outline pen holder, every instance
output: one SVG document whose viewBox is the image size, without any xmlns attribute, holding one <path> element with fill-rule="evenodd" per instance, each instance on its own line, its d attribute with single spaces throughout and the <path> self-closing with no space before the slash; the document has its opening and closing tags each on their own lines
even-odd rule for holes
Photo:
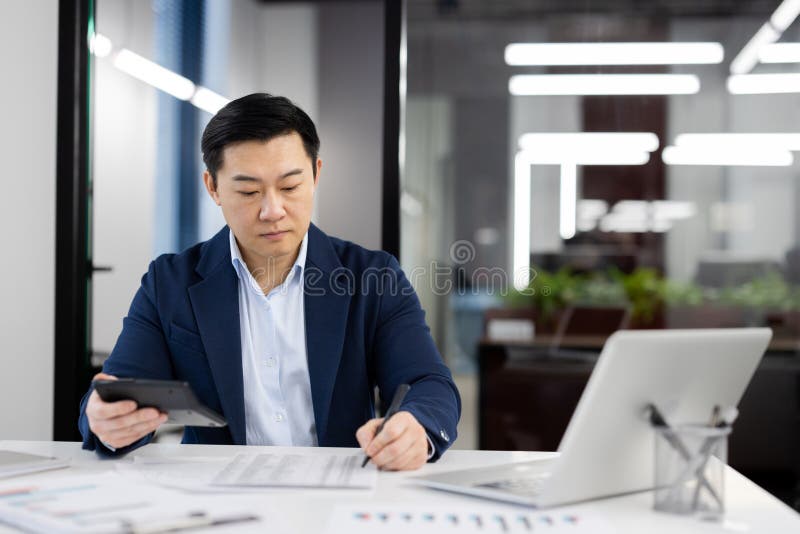
<svg viewBox="0 0 800 534">
<path fill-rule="evenodd" d="M 727 441 L 732 427 L 713 427 L 701 425 L 684 425 L 675 427 L 655 427 L 655 483 L 654 508 L 659 511 L 677 514 L 697 514 L 706 519 L 720 519 L 724 513 L 724 475 L 727 458 Z"/>
</svg>

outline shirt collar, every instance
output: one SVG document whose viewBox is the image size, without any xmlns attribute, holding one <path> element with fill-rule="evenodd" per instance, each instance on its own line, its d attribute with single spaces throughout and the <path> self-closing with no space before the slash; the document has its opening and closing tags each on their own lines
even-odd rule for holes
<svg viewBox="0 0 800 534">
<path fill-rule="evenodd" d="M 229 237 L 231 262 L 240 280 L 244 281 L 243 277 L 248 277 L 252 288 L 263 294 L 260 287 L 249 271 L 243 259 L 235 237 L 231 229 Z M 283 284 L 288 284 L 295 278 L 303 273 L 304 268 L 307 256 L 308 240 L 308 232 L 306 232 L 302 241 L 298 255 Z"/>
</svg>

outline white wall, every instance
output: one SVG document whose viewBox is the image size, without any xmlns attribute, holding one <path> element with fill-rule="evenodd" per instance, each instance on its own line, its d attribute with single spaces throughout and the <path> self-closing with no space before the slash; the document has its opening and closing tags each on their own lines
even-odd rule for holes
<svg viewBox="0 0 800 534">
<path fill-rule="evenodd" d="M 331 4 L 308 2 L 289 4 L 261 4 L 250 0 L 230 2 L 230 38 L 227 68 L 228 74 L 226 96 L 236 98 L 259 90 L 288 97 L 308 113 L 317 126 L 321 140 L 322 176 L 316 198 L 313 220 L 332 235 L 353 241 L 370 248 L 381 248 L 383 68 L 383 9 L 378 3 L 359 1 Z M 214 207 L 203 205 L 205 236 L 221 219 L 213 214 Z"/>
<path fill-rule="evenodd" d="M 319 79 L 319 118 L 317 125 L 321 140 L 322 176 L 317 197 L 319 224 L 324 231 L 341 238 L 353 241 L 368 248 L 376 249 L 381 247 L 382 212 L 383 78 L 384 38 L 383 7 L 380 2 L 355 2 L 319 3 Z"/>
<path fill-rule="evenodd" d="M 0 214 L 0 246 L 4 252 L 0 270 L 0 412 L 0 439 L 52 439 L 53 386 L 55 215 L 55 183 L 58 8 L 57 0 L 38 0 L 34 2 L 4 2 L 2 9 L 3 20 L 8 22 L 0 33 L 0 68 L 4 73 L 0 91 L 0 99 L 3 103 L 3 126 L 0 130 L 0 158 L 3 162 L 3 194 L 5 202 Z"/>
<path fill-rule="evenodd" d="M 115 343 L 131 301 L 153 255 L 155 195 L 157 93 L 155 89 L 113 67 L 110 58 L 98 58 L 94 60 L 95 74 L 92 87 L 94 104 L 93 113 L 93 258 L 95 265 L 111 265 L 114 271 L 96 273 L 93 278 L 92 307 L 92 347 L 95 351 L 110 352 Z M 149 58 L 153 58 L 153 13 L 149 2 L 132 2 L 128 0 L 100 0 L 97 4 L 97 31 L 109 38 L 117 49 L 123 47 Z"/>
</svg>

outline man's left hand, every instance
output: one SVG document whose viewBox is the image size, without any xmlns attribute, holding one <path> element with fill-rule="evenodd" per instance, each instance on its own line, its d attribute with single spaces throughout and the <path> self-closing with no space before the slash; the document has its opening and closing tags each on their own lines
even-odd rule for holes
<svg viewBox="0 0 800 534">
<path fill-rule="evenodd" d="M 389 419 L 380 433 L 376 437 L 375 433 L 383 418 L 371 419 L 357 430 L 356 437 L 361 447 L 371 459 L 372 463 L 385 470 L 414 470 L 425 464 L 428 458 L 428 441 L 425 430 L 412 414 L 406 411 L 399 411 Z"/>
</svg>

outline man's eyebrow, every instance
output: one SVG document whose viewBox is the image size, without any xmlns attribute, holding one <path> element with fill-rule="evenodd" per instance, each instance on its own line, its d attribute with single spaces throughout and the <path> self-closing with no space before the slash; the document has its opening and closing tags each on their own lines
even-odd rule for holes
<svg viewBox="0 0 800 534">
<path fill-rule="evenodd" d="M 303 170 L 299 168 L 297 168 L 287 172 L 280 176 L 279 180 L 282 180 L 291 176 L 302 174 Z"/>
<path fill-rule="evenodd" d="M 234 180 L 232 181 L 253 182 L 260 182 L 260 180 L 254 177 L 249 176 L 245 175 L 235 175 L 232 179 Z"/>
</svg>

